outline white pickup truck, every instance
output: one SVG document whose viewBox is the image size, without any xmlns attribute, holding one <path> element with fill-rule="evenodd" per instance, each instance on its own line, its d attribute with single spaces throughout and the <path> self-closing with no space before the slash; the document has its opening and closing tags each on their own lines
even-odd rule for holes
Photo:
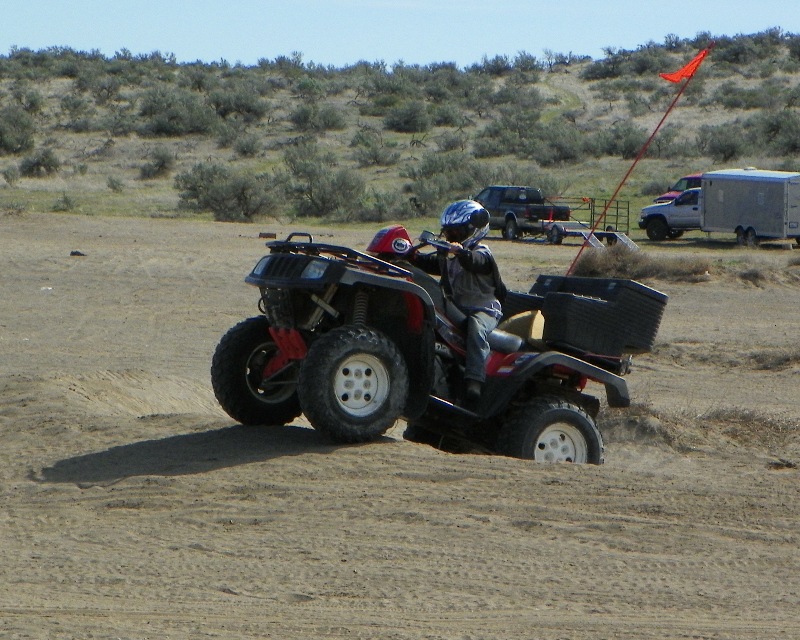
<svg viewBox="0 0 800 640">
<path fill-rule="evenodd" d="M 686 230 L 697 230 L 701 228 L 702 201 L 703 197 L 701 187 L 686 189 L 672 201 L 654 204 L 643 208 L 638 222 L 639 228 L 644 229 L 649 239 L 655 241 L 679 238 Z"/>
</svg>

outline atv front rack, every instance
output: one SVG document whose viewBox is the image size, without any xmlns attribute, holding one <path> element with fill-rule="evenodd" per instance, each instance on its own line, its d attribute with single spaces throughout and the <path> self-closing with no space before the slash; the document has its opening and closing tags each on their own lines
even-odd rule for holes
<svg viewBox="0 0 800 640">
<path fill-rule="evenodd" d="M 265 243 L 272 253 L 284 253 L 302 254 L 310 256 L 327 258 L 344 262 L 351 266 L 387 276 L 411 279 L 411 272 L 403 268 L 365 253 L 343 246 L 314 242 L 311 234 L 303 232 L 293 232 L 284 240 L 276 240 Z M 309 242 L 299 242 L 293 239 L 299 236 L 307 237 Z"/>
</svg>

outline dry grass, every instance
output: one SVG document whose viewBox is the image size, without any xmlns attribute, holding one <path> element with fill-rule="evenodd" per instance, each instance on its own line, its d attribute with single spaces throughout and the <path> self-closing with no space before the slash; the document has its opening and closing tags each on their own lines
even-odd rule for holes
<svg viewBox="0 0 800 640">
<path fill-rule="evenodd" d="M 706 258 L 667 257 L 663 256 L 654 257 L 643 251 L 633 251 L 620 243 L 605 249 L 594 249 L 585 251 L 576 265 L 574 272 L 575 276 L 628 278 L 637 280 L 652 279 L 687 282 L 697 282 L 708 279 L 712 263 Z"/>
<path fill-rule="evenodd" d="M 631 442 L 650 445 L 662 445 L 684 452 L 712 447 L 716 449 L 723 445 L 752 448 L 763 454 L 779 457 L 776 465 L 785 468 L 796 468 L 799 462 L 782 458 L 784 448 L 800 437 L 800 422 L 795 417 L 770 415 L 751 408 L 733 407 L 721 407 L 698 414 L 685 409 L 677 409 L 672 412 L 660 412 L 645 404 L 635 404 L 624 411 L 609 409 L 604 410 L 599 419 L 604 439 L 610 443 Z"/>
</svg>

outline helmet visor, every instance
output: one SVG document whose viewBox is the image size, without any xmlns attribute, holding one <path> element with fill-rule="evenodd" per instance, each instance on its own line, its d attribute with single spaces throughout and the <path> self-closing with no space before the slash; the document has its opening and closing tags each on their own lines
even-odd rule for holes
<svg viewBox="0 0 800 640">
<path fill-rule="evenodd" d="M 471 235 L 472 230 L 469 224 L 465 224 L 463 225 L 456 225 L 443 227 L 442 232 L 448 242 L 463 242 Z"/>
</svg>

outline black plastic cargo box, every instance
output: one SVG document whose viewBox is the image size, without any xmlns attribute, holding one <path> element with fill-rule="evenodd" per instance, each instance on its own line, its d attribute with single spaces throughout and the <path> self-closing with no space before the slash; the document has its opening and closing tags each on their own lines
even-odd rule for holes
<svg viewBox="0 0 800 640">
<path fill-rule="evenodd" d="M 514 291 L 508 291 L 502 306 L 503 310 L 503 317 L 506 318 L 528 311 L 537 310 L 541 310 L 543 302 L 543 296 L 535 295 Z"/>
<path fill-rule="evenodd" d="M 544 341 L 566 345 L 592 353 L 613 356 L 620 356 L 626 353 L 641 353 L 649 351 L 653 348 L 668 296 L 634 280 L 541 275 L 528 293 L 544 298 L 541 309 L 545 318 Z"/>
</svg>

